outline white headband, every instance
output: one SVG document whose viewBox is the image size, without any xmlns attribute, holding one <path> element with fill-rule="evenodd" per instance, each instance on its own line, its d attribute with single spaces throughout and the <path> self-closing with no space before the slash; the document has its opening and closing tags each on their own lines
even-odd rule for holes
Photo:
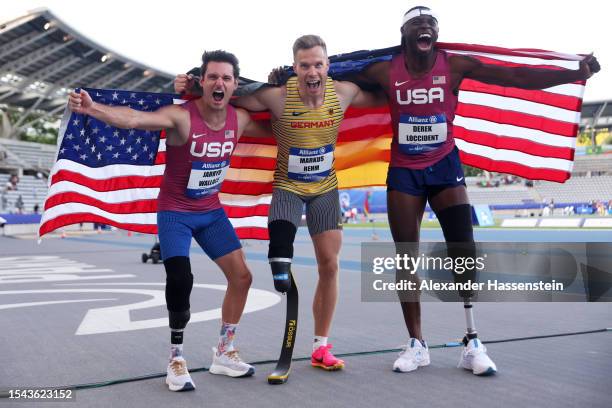
<svg viewBox="0 0 612 408">
<path fill-rule="evenodd" d="M 428 9 L 418 8 L 413 10 L 412 10 L 404 15 L 403 17 L 402 26 L 408 21 L 416 17 L 418 17 L 422 15 L 428 15 L 432 17 L 437 21 L 438 19 L 436 14 L 432 11 Z"/>
</svg>

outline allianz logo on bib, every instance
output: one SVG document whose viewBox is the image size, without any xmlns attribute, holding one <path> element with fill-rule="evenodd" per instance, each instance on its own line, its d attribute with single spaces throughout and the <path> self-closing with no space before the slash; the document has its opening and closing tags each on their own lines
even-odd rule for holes
<svg viewBox="0 0 612 408">
<path fill-rule="evenodd" d="M 440 102 L 444 102 L 444 92 L 443 88 L 436 87 L 428 89 L 421 88 L 421 89 L 396 90 L 397 102 L 399 105 L 420 104 L 424 104 L 433 103 L 436 99 Z"/>
<path fill-rule="evenodd" d="M 220 157 L 232 152 L 234 147 L 234 143 L 230 141 L 227 141 L 223 143 L 217 142 L 202 143 L 200 151 L 196 151 L 196 143 L 194 140 L 191 145 L 190 152 L 193 156 L 198 157 Z"/>
<path fill-rule="evenodd" d="M 406 116 L 406 123 L 414 124 L 421 123 L 430 124 L 434 124 L 438 122 L 438 117 L 434 115 L 428 117 L 410 116 Z"/>
</svg>

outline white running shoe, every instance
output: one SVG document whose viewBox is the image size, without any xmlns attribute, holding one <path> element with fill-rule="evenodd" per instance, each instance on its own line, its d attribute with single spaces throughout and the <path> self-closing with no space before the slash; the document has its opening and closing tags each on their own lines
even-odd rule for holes
<svg viewBox="0 0 612 408">
<path fill-rule="evenodd" d="M 419 367 L 430 365 L 430 358 L 428 348 L 426 342 L 421 342 L 417 339 L 411 338 L 405 349 L 399 354 L 399 358 L 394 362 L 393 371 L 398 372 L 410 372 L 415 370 Z"/>
<path fill-rule="evenodd" d="M 185 359 L 181 356 L 172 358 L 168 364 L 167 371 L 166 383 L 169 387 L 170 391 L 188 391 L 196 389 L 194 383 L 188 371 Z"/>
<path fill-rule="evenodd" d="M 476 375 L 483 376 L 492 375 L 497 372 L 496 366 L 486 353 L 486 348 L 479 339 L 475 338 L 470 340 L 462 352 L 458 367 L 472 371 Z"/>
<path fill-rule="evenodd" d="M 237 350 L 228 351 L 220 355 L 217 355 L 217 349 L 213 347 L 213 362 L 209 369 L 210 374 L 215 374 L 226 375 L 232 377 L 247 377 L 253 375 L 255 371 L 254 367 L 244 362 L 240 357 Z"/>
</svg>

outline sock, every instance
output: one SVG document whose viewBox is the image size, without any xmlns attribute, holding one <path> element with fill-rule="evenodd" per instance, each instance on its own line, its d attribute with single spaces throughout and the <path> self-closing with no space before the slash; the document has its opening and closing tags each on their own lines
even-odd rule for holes
<svg viewBox="0 0 612 408">
<path fill-rule="evenodd" d="M 182 357 L 183 353 L 183 330 L 171 330 L 171 353 L 170 358 L 172 359 L 176 357 Z"/>
<path fill-rule="evenodd" d="M 328 337 L 320 336 L 316 336 L 314 337 L 313 346 L 313 351 L 316 351 L 319 347 L 327 345 Z"/>
<path fill-rule="evenodd" d="M 220 355 L 226 352 L 234 350 L 233 343 L 238 324 L 234 324 L 228 323 L 223 322 L 218 343 L 217 350 L 217 355 Z"/>
</svg>

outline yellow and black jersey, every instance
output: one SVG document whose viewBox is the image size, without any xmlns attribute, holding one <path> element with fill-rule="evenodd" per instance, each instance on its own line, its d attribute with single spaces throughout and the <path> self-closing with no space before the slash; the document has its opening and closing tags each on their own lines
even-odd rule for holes
<svg viewBox="0 0 612 408">
<path fill-rule="evenodd" d="M 343 117 L 343 113 L 331 78 L 327 78 L 325 89 L 324 102 L 321 107 L 314 109 L 306 107 L 300 98 L 297 86 L 297 77 L 291 77 L 286 85 L 287 92 L 284 110 L 282 116 L 272 124 L 273 130 L 278 146 L 277 163 L 274 180 L 274 187 L 293 192 L 304 196 L 318 195 L 329 191 L 337 187 L 337 181 L 334 165 L 334 154 L 339 128 Z"/>
</svg>

